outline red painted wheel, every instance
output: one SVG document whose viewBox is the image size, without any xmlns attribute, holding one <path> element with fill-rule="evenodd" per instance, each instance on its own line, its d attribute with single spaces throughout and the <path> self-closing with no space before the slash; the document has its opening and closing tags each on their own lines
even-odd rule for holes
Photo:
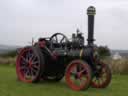
<svg viewBox="0 0 128 96">
<path fill-rule="evenodd" d="M 16 65 L 16 70 L 19 81 L 20 80 L 24 82 L 30 83 L 38 81 L 40 78 L 41 72 L 41 68 L 40 59 L 37 53 L 33 47 L 27 47 L 23 49 L 22 49 L 19 54 L 17 58 Z"/>
<path fill-rule="evenodd" d="M 89 87 L 91 80 L 91 70 L 89 65 L 83 61 L 79 60 L 75 60 L 71 62 L 67 68 L 65 75 L 65 78 L 68 85 L 71 89 L 78 91 L 86 89 Z"/>
<path fill-rule="evenodd" d="M 111 75 L 112 77 L 111 71 L 108 65 L 101 62 L 96 66 L 100 69 L 99 70 L 98 74 L 93 77 L 91 84 L 92 87 L 97 88 L 106 88 L 109 84 L 111 81 Z"/>
</svg>

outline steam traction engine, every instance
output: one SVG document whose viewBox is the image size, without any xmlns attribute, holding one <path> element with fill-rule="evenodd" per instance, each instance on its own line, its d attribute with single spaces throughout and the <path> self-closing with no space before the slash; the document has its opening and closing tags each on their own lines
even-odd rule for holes
<svg viewBox="0 0 128 96">
<path fill-rule="evenodd" d="M 40 79 L 52 81 L 58 81 L 62 79 L 65 75 L 65 80 L 67 84 L 71 89 L 76 90 L 81 90 L 86 89 L 91 85 L 92 87 L 99 88 L 104 88 L 108 86 L 111 80 L 111 72 L 107 64 L 105 64 L 101 62 L 96 53 L 97 53 L 97 47 L 93 44 L 94 40 L 93 36 L 94 22 L 95 9 L 92 5 L 87 9 L 88 21 L 88 40 L 87 38 L 88 44 L 84 46 L 84 38 L 78 29 L 76 34 L 72 34 L 72 39 L 70 42 L 68 39 L 64 34 L 60 33 L 56 33 L 50 37 L 48 38 L 40 38 L 35 44 L 31 46 L 27 46 L 21 49 L 19 53 L 18 54 L 16 64 L 16 70 L 18 78 L 20 81 L 31 83 L 39 81 Z"/>
</svg>

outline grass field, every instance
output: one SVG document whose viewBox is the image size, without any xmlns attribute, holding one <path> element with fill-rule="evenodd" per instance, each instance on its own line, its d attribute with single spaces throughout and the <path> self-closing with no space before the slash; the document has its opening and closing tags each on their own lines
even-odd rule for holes
<svg viewBox="0 0 128 96">
<path fill-rule="evenodd" d="M 112 79 L 112 81 L 109 87 L 105 89 L 101 89 L 89 88 L 88 90 L 79 92 L 74 91 L 69 88 L 68 87 L 63 79 L 61 82 L 56 83 L 46 82 L 42 82 L 35 84 L 30 84 L 19 82 L 16 77 L 15 68 L 16 67 L 8 66 L 2 66 L 4 65 L 0 66 L 0 96 L 128 96 L 128 75 L 114 75 Z"/>
</svg>

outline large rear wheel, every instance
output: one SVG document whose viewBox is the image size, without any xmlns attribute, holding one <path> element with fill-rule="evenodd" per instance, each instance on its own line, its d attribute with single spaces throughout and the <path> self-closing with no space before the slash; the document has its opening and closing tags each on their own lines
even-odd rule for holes
<svg viewBox="0 0 128 96">
<path fill-rule="evenodd" d="M 24 82 L 30 83 L 34 82 L 39 81 L 41 74 L 41 67 L 42 69 L 41 65 L 41 61 L 39 56 L 34 47 L 25 47 L 27 48 L 23 48 L 20 52 L 17 57 L 16 66 L 16 70 L 19 81 L 20 80 Z"/>
<path fill-rule="evenodd" d="M 79 60 L 75 60 L 71 62 L 67 68 L 65 75 L 66 81 L 69 87 L 74 90 L 78 91 L 86 89 L 89 87 L 91 80 L 91 70 L 89 65 L 83 61 Z"/>
</svg>

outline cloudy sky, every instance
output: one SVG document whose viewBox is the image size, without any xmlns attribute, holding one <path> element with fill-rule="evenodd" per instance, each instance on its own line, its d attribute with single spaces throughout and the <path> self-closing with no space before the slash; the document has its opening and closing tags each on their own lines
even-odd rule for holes
<svg viewBox="0 0 128 96">
<path fill-rule="evenodd" d="M 0 44 L 11 45 L 27 45 L 31 40 L 33 36 L 36 42 L 39 37 L 46 37 L 50 36 L 54 33 L 57 32 L 61 32 L 65 34 L 69 37 L 70 37 L 72 33 L 76 31 L 76 28 L 78 28 L 83 32 L 86 39 L 87 39 L 87 19 L 86 10 L 88 6 L 92 5 L 96 7 L 95 26 L 95 37 L 96 41 L 95 43 L 99 45 L 107 45 L 109 48 L 114 49 L 128 49 L 128 0 L 0 0 Z"/>
</svg>

